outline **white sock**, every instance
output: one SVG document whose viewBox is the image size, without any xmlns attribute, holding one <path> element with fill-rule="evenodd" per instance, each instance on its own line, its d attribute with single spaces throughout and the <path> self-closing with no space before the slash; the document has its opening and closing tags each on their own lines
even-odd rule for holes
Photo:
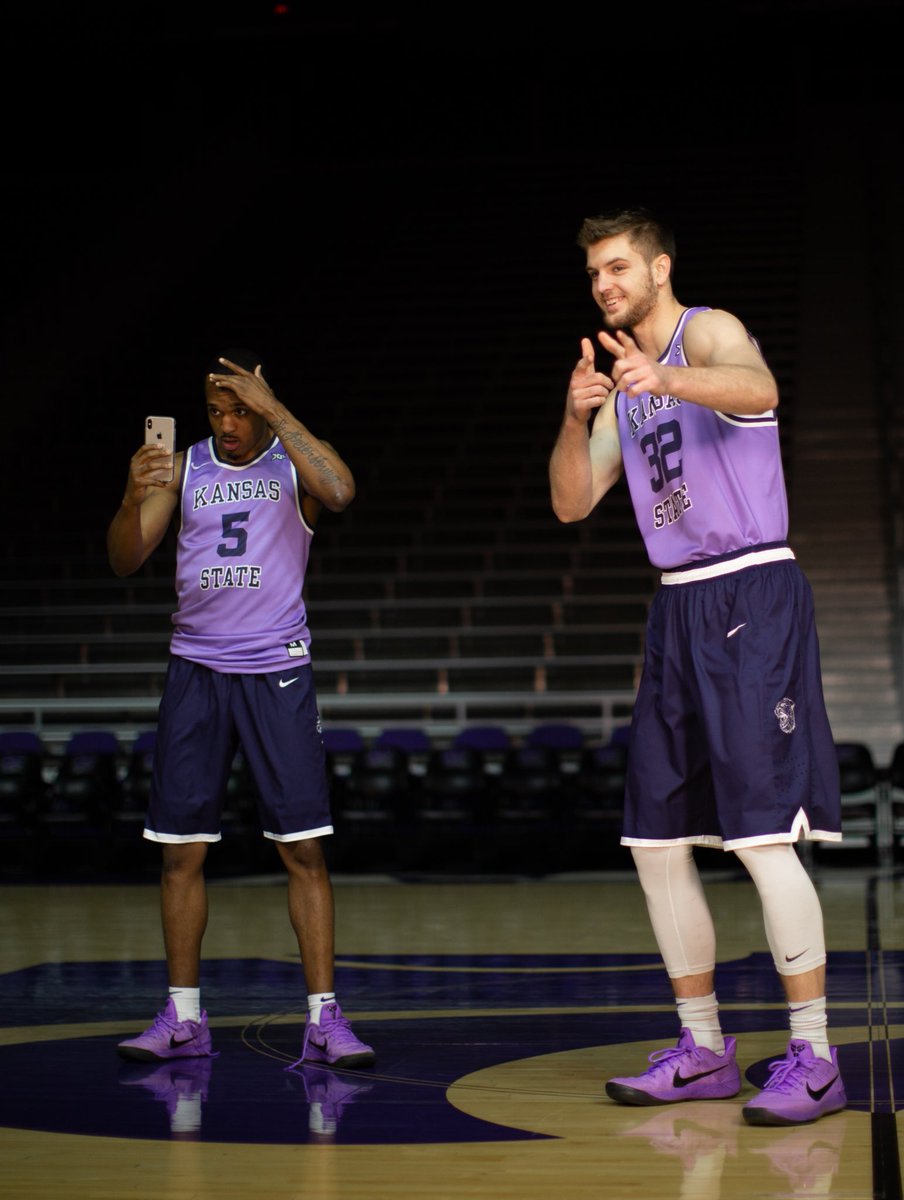
<svg viewBox="0 0 904 1200">
<path fill-rule="evenodd" d="M 814 1055 L 831 1062 L 831 1056 L 827 1032 L 827 1011 L 825 996 L 811 1000 L 789 1002 L 791 1040 L 802 1039 L 810 1042 Z"/>
<path fill-rule="evenodd" d="M 334 992 L 326 992 L 324 993 L 309 994 L 307 998 L 309 1019 L 311 1022 L 319 1025 L 322 1006 L 326 1003 L 334 1002 L 336 998 Z"/>
<path fill-rule="evenodd" d="M 200 988 L 169 987 L 169 995 L 175 1004 L 177 1017 L 179 1021 L 191 1020 L 196 1022 L 200 1020 Z"/>
<path fill-rule="evenodd" d="M 718 1004 L 715 991 L 706 996 L 700 997 L 677 998 L 676 1003 L 680 1025 L 690 1030 L 698 1047 L 705 1047 L 720 1055 L 724 1053 L 725 1045 L 720 1025 Z"/>
</svg>

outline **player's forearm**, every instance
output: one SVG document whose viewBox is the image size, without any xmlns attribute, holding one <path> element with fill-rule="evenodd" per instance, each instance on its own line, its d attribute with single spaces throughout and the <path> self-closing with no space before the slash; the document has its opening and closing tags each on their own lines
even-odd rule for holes
<svg viewBox="0 0 904 1200">
<path fill-rule="evenodd" d="M 773 410 L 778 404 L 778 389 L 774 378 L 768 369 L 734 364 L 722 364 L 704 367 L 667 367 L 665 373 L 667 386 L 664 393 L 720 412 L 741 415 L 754 415 Z"/>
<path fill-rule="evenodd" d="M 146 548 L 141 526 L 140 505 L 130 504 L 125 500 L 108 527 L 107 540 L 108 557 L 113 573 L 119 577 L 130 575 L 140 567 L 149 555 L 150 549 Z"/>
<path fill-rule="evenodd" d="M 594 500 L 592 464 L 589 449 L 588 425 L 565 418 L 550 458 L 549 475 L 552 509 L 561 522 L 571 522 L 583 519 L 592 509 Z"/>
<path fill-rule="evenodd" d="M 552 506 L 555 514 L 563 523 L 582 520 L 590 513 L 620 478 L 624 469 L 613 404 L 607 402 L 598 412 L 592 427 L 572 416 L 566 415 L 550 458 L 549 471 Z"/>
<path fill-rule="evenodd" d="M 332 511 L 341 512 L 355 497 L 355 484 L 350 469 L 333 449 L 317 438 L 279 402 L 267 415 L 268 423 L 283 444 L 300 477 L 305 490 Z"/>
</svg>

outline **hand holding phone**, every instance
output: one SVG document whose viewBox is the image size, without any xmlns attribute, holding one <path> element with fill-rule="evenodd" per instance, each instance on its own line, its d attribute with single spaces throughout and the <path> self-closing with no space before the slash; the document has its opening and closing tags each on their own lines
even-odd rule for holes
<svg viewBox="0 0 904 1200">
<path fill-rule="evenodd" d="M 175 419 L 171 417 L 159 416 L 147 416 L 145 420 L 144 441 L 145 445 L 153 445 L 168 451 L 169 457 L 168 464 L 155 472 L 153 477 L 156 482 L 165 483 L 173 482 L 174 474 L 175 433 Z"/>
</svg>

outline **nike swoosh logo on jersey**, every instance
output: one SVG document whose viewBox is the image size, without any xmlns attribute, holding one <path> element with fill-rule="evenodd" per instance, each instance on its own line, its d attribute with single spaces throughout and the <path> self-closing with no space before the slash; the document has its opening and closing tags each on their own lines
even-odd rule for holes
<svg viewBox="0 0 904 1200">
<path fill-rule="evenodd" d="M 744 622 L 729 630 L 725 637 L 731 638 L 741 629 L 746 626 L 747 622 Z"/>
<path fill-rule="evenodd" d="M 812 1089 L 808 1083 L 806 1090 L 810 1097 L 815 1100 L 819 1100 L 823 1098 L 834 1084 L 839 1076 L 836 1074 L 827 1084 L 820 1088 L 816 1089 Z"/>
<path fill-rule="evenodd" d="M 279 687 L 282 688 L 286 687 L 297 681 L 298 677 L 295 677 L 289 680 L 279 680 Z"/>
<path fill-rule="evenodd" d="M 729 1064 L 723 1064 L 715 1068 L 692 1075 L 693 1076 L 684 1077 L 680 1074 L 680 1070 L 676 1070 L 672 1085 L 677 1088 L 681 1088 L 708 1076 L 717 1073 L 725 1068 Z"/>
<path fill-rule="evenodd" d="M 196 470 L 201 468 L 202 464 L 191 463 L 192 470 Z"/>
</svg>

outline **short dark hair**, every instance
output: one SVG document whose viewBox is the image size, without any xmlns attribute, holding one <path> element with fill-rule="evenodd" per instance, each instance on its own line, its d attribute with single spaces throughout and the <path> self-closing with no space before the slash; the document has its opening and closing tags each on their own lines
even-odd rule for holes
<svg viewBox="0 0 904 1200">
<path fill-rule="evenodd" d="M 229 348 L 209 361 L 206 370 L 206 374 L 228 374 L 233 373 L 226 365 L 219 361 L 220 357 L 227 359 L 248 371 L 253 372 L 262 362 L 261 357 L 248 348 Z"/>
<path fill-rule="evenodd" d="M 584 250 L 604 239 L 627 233 L 632 243 L 649 262 L 660 253 L 668 255 L 674 268 L 676 253 L 675 239 L 672 231 L 647 209 L 642 208 L 624 209 L 585 218 L 578 234 L 577 243 Z"/>
</svg>

